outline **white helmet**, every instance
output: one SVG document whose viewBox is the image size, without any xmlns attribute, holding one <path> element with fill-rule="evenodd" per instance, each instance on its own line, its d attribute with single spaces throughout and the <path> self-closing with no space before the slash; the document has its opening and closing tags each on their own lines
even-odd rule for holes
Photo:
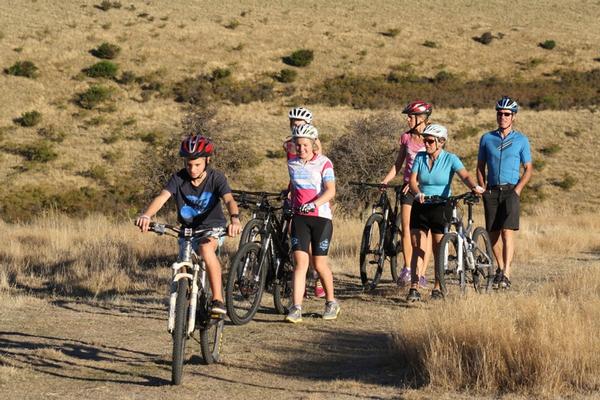
<svg viewBox="0 0 600 400">
<path fill-rule="evenodd" d="M 439 139 L 442 138 L 446 141 L 448 139 L 448 135 L 447 128 L 441 125 L 437 124 L 429 124 L 424 130 L 422 134 L 422 136 L 431 136 L 435 137 Z"/>
<path fill-rule="evenodd" d="M 310 124 L 305 124 L 303 125 L 294 127 L 292 133 L 292 138 L 307 138 L 312 139 L 314 140 L 318 138 L 318 132 L 316 128 L 312 125 Z"/>
<path fill-rule="evenodd" d="M 312 112 L 309 110 L 305 108 L 301 107 L 297 107 L 291 109 L 288 114 L 288 118 L 291 119 L 297 119 L 302 120 L 309 124 L 312 122 L 313 116 Z"/>
</svg>

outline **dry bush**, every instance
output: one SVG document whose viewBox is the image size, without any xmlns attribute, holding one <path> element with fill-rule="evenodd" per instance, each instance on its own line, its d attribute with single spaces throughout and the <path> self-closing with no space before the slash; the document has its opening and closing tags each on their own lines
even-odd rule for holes
<svg viewBox="0 0 600 400">
<path fill-rule="evenodd" d="M 423 310 L 411 319 L 412 323 L 399 326 L 394 334 L 395 354 L 401 363 L 410 366 L 413 381 L 428 383 L 432 388 L 481 395 L 497 395 L 505 393 L 552 396 L 594 392 L 600 389 L 600 342 L 596 337 L 600 324 L 600 267 L 586 266 L 569 272 L 569 279 L 561 279 L 556 283 L 548 283 L 533 293 L 507 296 L 478 296 L 438 304 L 434 312 Z"/>
<path fill-rule="evenodd" d="M 328 157 L 333 161 L 336 178 L 336 203 L 346 212 L 356 211 L 357 207 L 362 208 L 364 202 L 371 200 L 376 192 L 359 188 L 355 186 L 351 186 L 348 182 L 368 182 L 377 183 L 381 181 L 395 160 L 402 122 L 390 114 L 383 113 L 359 119 L 351 122 L 347 128 L 348 132 L 334 141 L 327 153 Z"/>
</svg>

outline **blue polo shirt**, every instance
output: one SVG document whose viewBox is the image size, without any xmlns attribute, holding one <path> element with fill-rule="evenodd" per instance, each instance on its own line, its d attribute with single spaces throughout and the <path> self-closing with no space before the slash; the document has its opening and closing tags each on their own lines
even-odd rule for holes
<svg viewBox="0 0 600 400">
<path fill-rule="evenodd" d="M 465 168 L 463 164 L 457 156 L 442 149 L 430 170 L 428 163 L 429 156 L 425 151 L 417 153 L 412 169 L 412 173 L 417 174 L 420 190 L 427 196 L 432 196 L 434 195 L 446 197 L 451 196 L 451 184 L 454 173 Z"/>
<path fill-rule="evenodd" d="M 503 139 L 498 129 L 487 133 L 482 136 L 479 147 L 478 160 L 486 162 L 487 168 L 487 186 L 492 186 L 506 184 L 517 184 L 520 178 L 520 165 L 532 162 L 529 140 L 523 133 L 513 130 Z"/>
</svg>

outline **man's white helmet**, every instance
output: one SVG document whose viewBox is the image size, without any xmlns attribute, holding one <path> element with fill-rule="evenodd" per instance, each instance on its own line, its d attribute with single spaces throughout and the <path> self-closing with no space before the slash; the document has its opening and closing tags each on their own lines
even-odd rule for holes
<svg viewBox="0 0 600 400">
<path fill-rule="evenodd" d="M 442 138 L 446 141 L 448 139 L 448 135 L 447 128 L 441 125 L 437 124 L 429 124 L 424 130 L 422 134 L 422 136 L 431 136 L 435 137 L 439 139 Z"/>
<path fill-rule="evenodd" d="M 308 138 L 314 140 L 318 138 L 318 131 L 313 125 L 309 124 L 305 124 L 303 125 L 294 127 L 292 133 L 292 138 Z"/>
<path fill-rule="evenodd" d="M 288 114 L 288 118 L 290 119 L 294 119 L 303 120 L 307 123 L 309 124 L 311 123 L 313 119 L 313 115 L 311 111 L 305 108 L 301 107 L 297 107 L 291 109 Z"/>
</svg>

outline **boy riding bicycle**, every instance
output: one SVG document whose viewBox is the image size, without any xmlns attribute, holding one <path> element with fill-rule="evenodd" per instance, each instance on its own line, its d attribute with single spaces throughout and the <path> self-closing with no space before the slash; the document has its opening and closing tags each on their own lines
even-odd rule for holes
<svg viewBox="0 0 600 400">
<path fill-rule="evenodd" d="M 227 228 L 227 232 L 230 237 L 237 235 L 241 229 L 238 207 L 232 195 L 226 177 L 219 171 L 210 168 L 210 158 L 214 151 L 214 147 L 209 138 L 199 135 L 195 135 L 182 140 L 179 153 L 184 159 L 184 168 L 173 174 L 163 190 L 150 203 L 144 212 L 137 218 L 136 223 L 142 232 L 148 231 L 151 219 L 173 195 L 177 205 L 178 220 L 185 228 L 210 228 L 225 227 L 227 223 L 221 206 L 220 199 L 225 203 L 230 217 L 230 224 Z M 211 307 L 212 313 L 219 314 L 226 314 L 226 310 L 223 300 L 222 289 L 221 266 L 216 253 L 218 245 L 218 238 L 211 237 L 194 242 L 194 246 L 199 254 L 205 261 L 213 297 Z M 180 258 L 182 255 L 182 244 L 180 240 Z"/>
</svg>

